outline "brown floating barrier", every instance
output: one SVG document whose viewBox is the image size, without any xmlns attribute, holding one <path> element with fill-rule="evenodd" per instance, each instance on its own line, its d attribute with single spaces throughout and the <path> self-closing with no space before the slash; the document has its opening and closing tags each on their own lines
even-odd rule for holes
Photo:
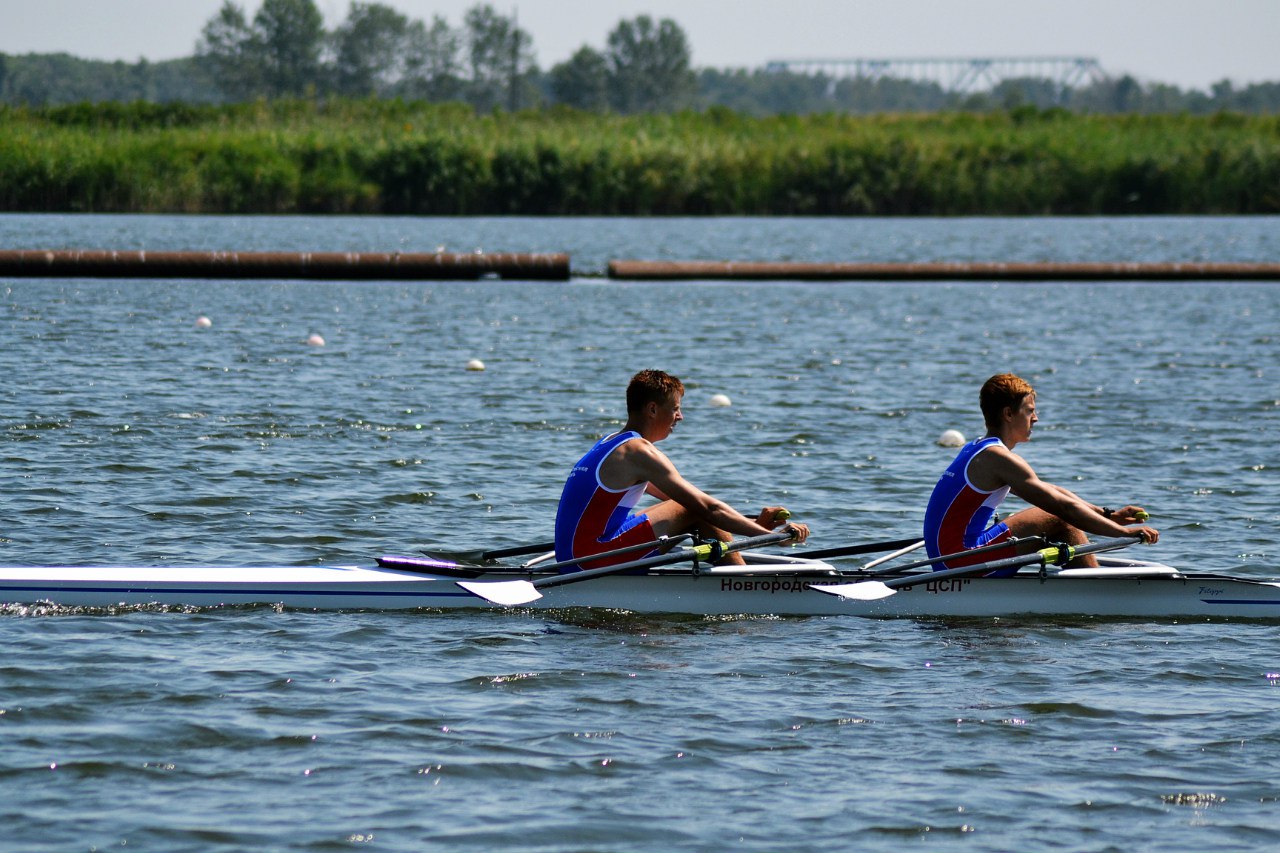
<svg viewBox="0 0 1280 853">
<path fill-rule="evenodd" d="M 568 280 L 570 259 L 563 253 L 536 254 L 514 253 L 421 253 L 162 251 L 58 250 L 0 250 L 0 277 L 199 278 L 235 279 L 266 278 L 344 280 L 446 280 L 477 279 L 488 276 L 526 280 Z"/>
<path fill-rule="evenodd" d="M 1073 262 L 1013 263 L 991 262 L 887 263 L 842 263 L 614 260 L 607 265 L 610 278 L 632 280 L 679 280 L 702 279 L 838 281 L 845 280 L 916 281 L 939 280 L 1015 280 L 1036 281 L 1059 280 L 1280 280 L 1280 263 L 1137 263 Z"/>
</svg>

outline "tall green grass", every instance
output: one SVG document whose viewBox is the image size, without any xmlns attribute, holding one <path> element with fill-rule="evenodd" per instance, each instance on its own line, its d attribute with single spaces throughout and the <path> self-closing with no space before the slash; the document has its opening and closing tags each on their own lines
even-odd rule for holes
<svg viewBox="0 0 1280 853">
<path fill-rule="evenodd" d="M 43 109 L 0 108 L 0 209 L 11 211 L 647 215 L 954 215 L 1280 213 L 1280 116 L 1085 116 L 1023 108 L 1010 113 L 746 118 L 727 111 L 632 117 L 604 116 L 560 110 L 478 116 L 466 107 L 381 101 L 316 104 L 292 102 L 209 107 L 106 104 Z"/>
</svg>

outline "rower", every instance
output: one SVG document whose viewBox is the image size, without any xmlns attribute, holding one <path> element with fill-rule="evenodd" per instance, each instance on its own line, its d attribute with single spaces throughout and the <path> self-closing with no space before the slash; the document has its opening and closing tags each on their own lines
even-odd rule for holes
<svg viewBox="0 0 1280 853">
<path fill-rule="evenodd" d="M 621 430 L 598 441 L 574 467 L 565 484 L 556 517 L 555 536 L 557 561 L 565 561 L 645 543 L 655 543 L 661 537 L 690 532 L 700 537 L 728 542 L 734 534 L 753 536 L 766 534 L 783 523 L 796 542 L 803 542 L 810 532 L 806 525 L 785 522 L 791 513 L 779 506 L 765 506 L 754 521 L 689 483 L 655 444 L 667 438 L 683 419 L 681 406 L 685 388 L 679 378 L 658 370 L 644 370 L 632 377 L 626 392 L 628 420 Z M 579 564 L 582 569 L 599 568 L 635 557 L 624 555 Z M 641 512 L 634 511 L 637 503 L 646 493 L 660 501 Z M 734 551 L 721 559 L 724 564 L 743 564 L 742 556 Z"/>
<path fill-rule="evenodd" d="M 991 377 L 980 389 L 980 405 L 987 429 L 987 435 L 965 445 L 936 484 L 925 513 L 924 538 L 930 558 L 990 545 L 1014 538 L 1037 537 L 1074 546 L 1086 543 L 1088 534 L 1113 537 L 1139 535 L 1148 545 L 1159 540 L 1157 529 L 1139 524 L 1149 516 L 1141 506 L 1129 505 L 1117 509 L 1091 504 L 1067 489 L 1041 480 L 1028 463 L 1013 451 L 1018 443 L 1030 441 L 1034 425 L 1038 422 L 1035 391 L 1026 381 L 1008 372 Z M 945 570 L 1024 553 L 1035 547 L 1034 542 L 1021 546 L 1011 543 L 1007 553 L 991 552 L 935 564 L 935 570 Z M 996 509 L 1010 492 L 1032 505 L 1000 522 L 996 516 Z M 1072 568 L 1096 568 L 1097 560 L 1090 553 L 1067 564 Z"/>
</svg>

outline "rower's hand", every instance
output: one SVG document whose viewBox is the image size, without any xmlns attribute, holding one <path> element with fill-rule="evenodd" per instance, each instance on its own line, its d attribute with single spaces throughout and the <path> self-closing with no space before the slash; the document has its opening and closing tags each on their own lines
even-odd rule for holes
<svg viewBox="0 0 1280 853">
<path fill-rule="evenodd" d="M 785 523 L 783 531 L 792 535 L 793 542 L 798 543 L 804 542 L 810 533 L 807 525 L 796 523 L 787 523 L 791 515 L 790 511 L 783 507 L 764 507 L 755 522 L 766 529 L 772 530 Z"/>
<path fill-rule="evenodd" d="M 1129 505 L 1112 512 L 1111 520 L 1119 524 L 1124 525 L 1139 524 L 1147 521 L 1150 517 L 1146 510 L 1139 506 Z"/>
<path fill-rule="evenodd" d="M 791 533 L 793 542 L 798 544 L 804 542 L 807 538 L 809 534 L 809 529 L 807 525 L 799 523 L 787 523 L 784 528 L 784 532 Z"/>
<path fill-rule="evenodd" d="M 790 518 L 791 512 L 784 507 L 764 507 L 758 516 L 755 520 L 757 524 L 769 530 L 772 530 L 784 523 Z"/>
<path fill-rule="evenodd" d="M 1153 544 L 1157 542 L 1159 538 L 1159 534 L 1156 529 L 1148 526 L 1142 526 L 1129 528 L 1130 533 L 1141 537 L 1143 544 Z"/>
</svg>

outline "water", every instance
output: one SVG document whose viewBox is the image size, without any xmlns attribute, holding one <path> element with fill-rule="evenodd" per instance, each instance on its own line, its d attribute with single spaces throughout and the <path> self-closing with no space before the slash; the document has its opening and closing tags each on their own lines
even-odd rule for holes
<svg viewBox="0 0 1280 853">
<path fill-rule="evenodd" d="M 614 257 L 833 260 L 1275 260 L 1277 219 L 1017 220 L 584 220 L 0 216 L 0 247 L 570 251 L 583 278 L 563 284 L 0 281 L 0 507 L 0 563 L 247 564 L 360 563 L 379 553 L 545 540 L 566 464 L 620 420 L 624 382 L 639 367 L 662 366 L 687 380 L 686 421 L 664 447 L 690 480 L 748 510 L 777 499 L 813 525 L 815 548 L 912 534 L 929 490 L 952 453 L 932 443 L 945 428 L 977 433 L 976 389 L 991 372 L 1014 369 L 1038 387 L 1043 420 L 1023 453 L 1043 475 L 1101 503 L 1142 502 L 1164 536 L 1146 555 L 1174 564 L 1276 575 L 1279 287 L 1262 284 L 614 284 L 591 276 Z M 1254 850 L 1279 844 L 1280 672 L 1274 624 L 720 618 L 594 613 L 297 613 L 266 607 L 194 612 L 7 608 L 0 624 L 0 848 L 208 850 L 897 850 L 910 846 L 968 850 Z M 728 410 L 707 405 L 714 392 L 734 399 Z"/>
</svg>

